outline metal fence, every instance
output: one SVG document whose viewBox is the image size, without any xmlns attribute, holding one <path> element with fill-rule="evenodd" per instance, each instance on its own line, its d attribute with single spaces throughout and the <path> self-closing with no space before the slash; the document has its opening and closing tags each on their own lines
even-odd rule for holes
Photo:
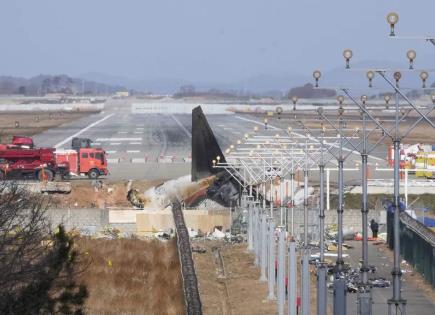
<svg viewBox="0 0 435 315">
<path fill-rule="evenodd" d="M 400 228 L 401 250 L 402 256 L 408 263 L 412 265 L 414 269 L 422 275 L 425 280 L 435 288 L 435 233 L 420 222 L 414 219 L 406 213 L 401 213 L 400 220 Z M 388 244 L 391 249 L 393 248 L 394 239 L 393 234 L 393 214 L 388 212 L 387 222 Z"/>
</svg>

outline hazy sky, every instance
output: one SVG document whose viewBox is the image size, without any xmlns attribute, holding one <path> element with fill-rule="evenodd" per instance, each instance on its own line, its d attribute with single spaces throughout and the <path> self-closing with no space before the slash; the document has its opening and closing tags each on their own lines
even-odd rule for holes
<svg viewBox="0 0 435 315">
<path fill-rule="evenodd" d="M 314 68 L 330 69 L 343 64 L 342 53 L 344 48 L 350 47 L 354 50 L 355 60 L 405 60 L 406 49 L 413 47 L 417 49 L 418 54 L 435 55 L 435 47 L 424 42 L 392 40 L 387 38 L 389 30 L 384 17 L 389 11 L 395 10 L 401 15 L 397 32 L 404 35 L 435 35 L 435 0 L 429 0 L 227 0 L 34 0 L 2 0 L 0 6 L 0 74 L 30 76 L 41 73 L 64 73 L 73 75 L 94 72 L 145 79 L 162 78 L 175 78 L 199 81 L 232 81 L 263 74 L 310 74 Z"/>
</svg>

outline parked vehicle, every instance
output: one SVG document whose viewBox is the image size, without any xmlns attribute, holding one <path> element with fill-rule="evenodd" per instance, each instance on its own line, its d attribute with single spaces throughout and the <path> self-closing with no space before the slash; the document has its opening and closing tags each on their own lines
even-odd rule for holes
<svg viewBox="0 0 435 315">
<path fill-rule="evenodd" d="M 72 138 L 72 149 L 68 150 L 56 150 L 56 161 L 59 163 L 67 162 L 69 165 L 70 172 L 72 176 L 87 176 L 91 179 L 97 179 L 99 176 L 108 175 L 107 160 L 105 151 L 101 148 L 96 148 L 92 146 L 92 140 L 85 138 Z"/>
<path fill-rule="evenodd" d="M 68 177 L 69 173 L 69 164 L 66 162 L 57 161 L 54 148 L 35 148 L 32 139 L 28 137 L 24 137 L 14 136 L 11 144 L 0 144 L 0 179 L 37 179 L 41 181 L 51 181 L 57 178 L 59 179 Z"/>
</svg>

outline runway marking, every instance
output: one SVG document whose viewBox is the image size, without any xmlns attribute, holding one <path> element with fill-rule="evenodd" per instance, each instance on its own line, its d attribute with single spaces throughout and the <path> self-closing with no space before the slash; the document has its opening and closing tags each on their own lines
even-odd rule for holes
<svg viewBox="0 0 435 315">
<path fill-rule="evenodd" d="M 241 120 L 257 124 L 263 126 L 264 124 L 265 123 L 254 120 L 242 117 L 235 115 L 234 117 Z M 347 148 L 343 148 L 344 151 L 352 152 L 354 154 L 360 155 L 360 153 L 356 151 Z M 368 157 L 374 159 L 374 160 L 385 161 L 385 159 L 380 158 L 370 155 L 368 155 Z M 268 124 L 268 128 L 276 130 L 281 130 L 283 129 Z M 304 135 L 299 133 L 293 132 L 296 135 L 302 137 L 304 137 Z M 339 146 L 335 144 L 330 144 L 338 149 Z M 315 138 L 313 138 L 311 139 L 315 141 L 318 142 L 320 141 Z"/>
<path fill-rule="evenodd" d="M 144 130 L 144 128 L 142 127 L 137 127 L 136 130 Z"/>
<path fill-rule="evenodd" d="M 144 132 L 139 131 L 141 132 L 136 132 L 138 131 L 134 132 L 134 134 L 142 134 Z"/>
<path fill-rule="evenodd" d="M 127 138 L 118 138 L 114 137 L 116 138 L 97 138 L 96 141 L 104 142 L 113 141 L 119 142 L 128 141 L 142 141 L 142 139 L 141 137 Z"/>
<path fill-rule="evenodd" d="M 121 134 L 126 134 L 129 132 L 125 131 L 119 131 L 116 133 Z"/>
<path fill-rule="evenodd" d="M 101 143 L 97 142 L 93 142 L 92 145 L 101 145 Z"/>
<path fill-rule="evenodd" d="M 60 147 L 66 143 L 72 140 L 72 138 L 76 137 L 85 132 L 93 127 L 110 118 L 114 115 L 113 113 L 109 115 L 108 115 L 97 121 L 91 124 L 77 132 L 71 136 L 58 143 L 53 147 L 58 148 Z"/>
<path fill-rule="evenodd" d="M 143 143 L 141 142 L 131 142 L 128 144 L 133 145 L 140 145 Z"/>
<path fill-rule="evenodd" d="M 114 146 L 119 145 L 122 143 L 118 142 L 116 143 L 109 143 L 109 145 Z"/>
<path fill-rule="evenodd" d="M 222 129 L 227 130 L 233 130 L 233 128 L 229 127 L 225 127 Z"/>
<path fill-rule="evenodd" d="M 125 152 L 130 153 L 139 153 L 142 151 L 138 150 L 128 150 Z"/>
<path fill-rule="evenodd" d="M 117 152 L 116 150 L 107 150 L 106 153 L 111 154 L 113 154 Z"/>
<path fill-rule="evenodd" d="M 221 127 L 225 127 L 225 125 L 219 124 L 216 126 Z"/>
<path fill-rule="evenodd" d="M 171 116 L 173 119 L 184 132 L 187 136 L 187 137 L 192 138 L 192 135 L 188 130 L 178 119 L 178 118 L 174 117 L 176 116 L 172 114 Z"/>
</svg>

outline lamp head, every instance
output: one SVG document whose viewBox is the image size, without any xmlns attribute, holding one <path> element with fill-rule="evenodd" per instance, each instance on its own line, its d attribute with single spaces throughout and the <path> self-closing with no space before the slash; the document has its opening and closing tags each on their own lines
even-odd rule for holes
<svg viewBox="0 0 435 315">
<path fill-rule="evenodd" d="M 351 49 L 345 49 L 343 52 L 343 57 L 345 58 L 346 64 L 346 69 L 349 69 L 350 67 L 350 60 L 353 56 L 353 53 Z"/>
<path fill-rule="evenodd" d="M 322 107 L 318 107 L 317 110 L 318 114 L 321 115 L 322 115 L 323 112 L 323 108 Z"/>
<path fill-rule="evenodd" d="M 216 159 L 218 162 L 220 161 L 221 157 L 219 156 L 217 156 Z M 228 149 L 227 148 L 227 150 L 228 150 Z"/>
<path fill-rule="evenodd" d="M 394 28 L 398 21 L 399 21 L 399 17 L 397 13 L 393 12 L 390 12 L 387 16 L 386 18 L 388 23 L 389 23 L 390 27 L 390 36 L 395 36 Z"/>
<path fill-rule="evenodd" d="M 338 105 L 342 105 L 344 101 L 344 96 L 343 95 L 339 95 L 338 97 L 337 95 L 337 102 L 340 104 Z"/>
<path fill-rule="evenodd" d="M 395 72 L 394 72 L 393 76 L 396 82 L 396 85 L 397 87 L 401 78 L 402 77 L 401 72 L 397 71 Z"/>
<path fill-rule="evenodd" d="M 420 76 L 420 77 L 422 81 L 422 88 L 426 88 L 426 80 L 428 79 L 429 75 L 427 71 L 421 71 Z"/>
<path fill-rule="evenodd" d="M 409 69 L 413 69 L 413 63 L 416 57 L 416 51 L 412 49 L 411 49 L 407 51 L 407 57 L 409 60 Z"/>
<path fill-rule="evenodd" d="M 313 72 L 313 76 L 315 80 L 315 86 L 317 89 L 318 85 L 318 82 L 321 76 L 321 74 L 320 70 L 316 70 Z"/>
<path fill-rule="evenodd" d="M 370 70 L 366 73 L 366 75 L 369 81 L 369 87 L 372 87 L 372 81 L 375 75 L 374 71 Z"/>
<path fill-rule="evenodd" d="M 363 95 L 361 96 L 361 100 L 363 104 L 364 106 L 368 98 L 367 95 Z"/>
<path fill-rule="evenodd" d="M 292 96 L 291 99 L 294 105 L 297 103 L 298 99 L 298 97 L 296 96 Z"/>
</svg>

